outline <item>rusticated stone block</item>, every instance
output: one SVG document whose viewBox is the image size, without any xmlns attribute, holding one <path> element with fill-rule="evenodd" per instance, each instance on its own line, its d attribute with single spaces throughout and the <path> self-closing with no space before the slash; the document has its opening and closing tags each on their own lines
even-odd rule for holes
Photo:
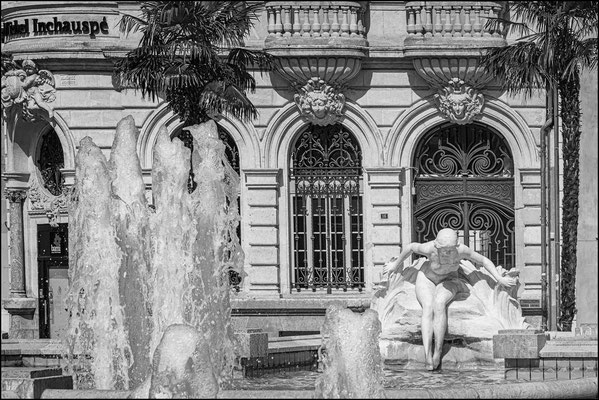
<svg viewBox="0 0 599 400">
<path fill-rule="evenodd" d="M 235 332 L 235 335 L 239 343 L 239 348 L 237 354 L 238 357 L 248 359 L 258 357 L 266 357 L 268 352 L 268 333 L 253 329 L 241 332 Z"/>
<path fill-rule="evenodd" d="M 539 330 L 499 330 L 498 334 L 493 336 L 493 358 L 516 359 L 534 359 L 539 358 L 539 353 L 545 344 L 547 339 L 545 334 Z"/>
</svg>

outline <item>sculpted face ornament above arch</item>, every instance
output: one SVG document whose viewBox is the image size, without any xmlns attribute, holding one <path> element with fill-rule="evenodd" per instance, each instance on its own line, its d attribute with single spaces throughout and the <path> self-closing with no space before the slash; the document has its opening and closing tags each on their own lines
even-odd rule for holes
<svg viewBox="0 0 599 400">
<path fill-rule="evenodd" d="M 294 100 L 299 109 L 301 115 L 310 123 L 321 126 L 332 125 L 340 122 L 343 117 L 343 109 L 345 105 L 345 96 L 323 80 L 317 77 L 311 77 L 304 86 L 299 89 L 299 93 L 294 95 Z"/>
<path fill-rule="evenodd" d="M 450 121 L 461 125 L 469 123 L 481 112 L 484 104 L 484 95 L 473 88 L 465 84 L 463 80 L 457 78 L 453 78 L 448 82 L 448 86 L 441 89 L 434 97 L 439 111 Z"/>
<path fill-rule="evenodd" d="M 23 119 L 27 121 L 34 121 L 39 120 L 39 112 L 43 110 L 47 112 L 49 118 L 53 118 L 54 111 L 53 107 L 50 103 L 54 101 L 56 97 L 55 81 L 52 73 L 43 69 L 39 70 L 36 64 L 31 60 L 23 60 L 21 67 L 12 61 L 3 61 L 3 70 L 6 71 L 2 76 L 1 85 L 1 101 L 4 119 L 7 117 L 11 110 L 20 108 Z"/>
</svg>

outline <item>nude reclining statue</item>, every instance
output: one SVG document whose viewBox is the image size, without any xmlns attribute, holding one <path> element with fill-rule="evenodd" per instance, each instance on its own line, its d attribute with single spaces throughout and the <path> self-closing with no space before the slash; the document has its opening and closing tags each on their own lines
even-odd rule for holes
<svg viewBox="0 0 599 400">
<path fill-rule="evenodd" d="M 500 266 L 496 267 L 492 261 L 459 242 L 457 232 L 451 229 L 441 229 L 435 240 L 424 243 L 409 243 L 398 256 L 393 258 L 383 267 L 383 280 L 377 285 L 371 307 L 379 313 L 384 336 L 399 338 L 415 337 L 419 329 L 422 339 L 425 367 L 429 370 L 440 369 L 444 340 L 448 329 L 453 334 L 490 340 L 499 329 L 525 329 L 529 327 L 522 317 L 516 293 L 519 286 L 517 269 L 507 271 Z M 415 320 L 414 308 L 409 305 L 412 295 L 416 298 L 421 309 L 420 322 Z M 407 268 L 403 268 L 403 262 L 413 253 L 424 256 Z M 448 320 L 448 309 L 452 302 L 465 302 L 456 308 L 454 320 Z M 473 263 L 482 265 L 483 269 L 477 269 Z"/>
</svg>

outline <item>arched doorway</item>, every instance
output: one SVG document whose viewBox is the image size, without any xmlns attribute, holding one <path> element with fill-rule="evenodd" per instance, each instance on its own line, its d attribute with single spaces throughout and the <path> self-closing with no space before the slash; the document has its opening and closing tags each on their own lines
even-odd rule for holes
<svg viewBox="0 0 599 400">
<path fill-rule="evenodd" d="M 492 260 L 497 265 L 510 269 L 515 266 L 514 215 L 514 195 L 513 160 L 511 152 L 504 138 L 488 126 L 476 123 L 466 125 L 444 124 L 436 127 L 423 136 L 416 149 L 413 166 L 415 170 L 413 204 L 413 235 L 415 241 L 422 242 L 433 240 L 440 229 L 447 227 L 457 230 L 463 243 Z"/>
<path fill-rule="evenodd" d="M 58 224 L 37 224 L 37 246 L 39 309 L 39 332 L 40 338 L 60 339 L 65 335 L 68 322 L 68 315 L 64 307 L 65 297 L 68 291 L 68 226 L 64 223 Z M 48 191 L 43 196 L 55 198 L 63 195 L 64 183 L 64 178 L 61 171 L 65 163 L 63 149 L 59 138 L 54 129 L 50 129 L 41 136 L 35 155 L 34 162 L 37 170 L 40 188 L 37 190 Z M 40 194 L 34 194 L 30 193 L 30 198 L 40 199 Z"/>
<path fill-rule="evenodd" d="M 362 193 L 362 160 L 361 149 L 354 135 L 341 125 L 337 124 L 332 126 L 319 126 L 311 125 L 298 136 L 292 148 L 290 170 L 291 217 L 292 235 L 291 239 L 292 255 L 292 287 L 299 292 L 303 289 L 324 290 L 328 293 L 332 293 L 333 289 L 345 291 L 352 289 L 362 290 L 365 284 L 364 275 Z"/>
</svg>

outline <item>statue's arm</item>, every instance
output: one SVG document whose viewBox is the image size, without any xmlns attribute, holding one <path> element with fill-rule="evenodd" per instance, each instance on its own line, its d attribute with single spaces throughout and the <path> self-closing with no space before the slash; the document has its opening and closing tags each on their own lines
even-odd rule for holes
<svg viewBox="0 0 599 400">
<path fill-rule="evenodd" d="M 393 257 L 383 268 L 383 273 L 390 275 L 402 271 L 403 263 L 412 253 L 416 253 L 426 255 L 425 244 L 417 243 L 418 242 L 413 242 L 406 245 L 401 252 L 397 257 Z"/>
<path fill-rule="evenodd" d="M 499 284 L 508 288 L 514 286 L 517 282 L 515 278 L 508 276 L 501 276 L 497 270 L 496 266 L 491 260 L 484 256 L 471 249 L 467 246 L 461 245 L 460 251 L 463 255 L 463 257 L 475 263 L 480 264 L 492 275 Z"/>
</svg>

